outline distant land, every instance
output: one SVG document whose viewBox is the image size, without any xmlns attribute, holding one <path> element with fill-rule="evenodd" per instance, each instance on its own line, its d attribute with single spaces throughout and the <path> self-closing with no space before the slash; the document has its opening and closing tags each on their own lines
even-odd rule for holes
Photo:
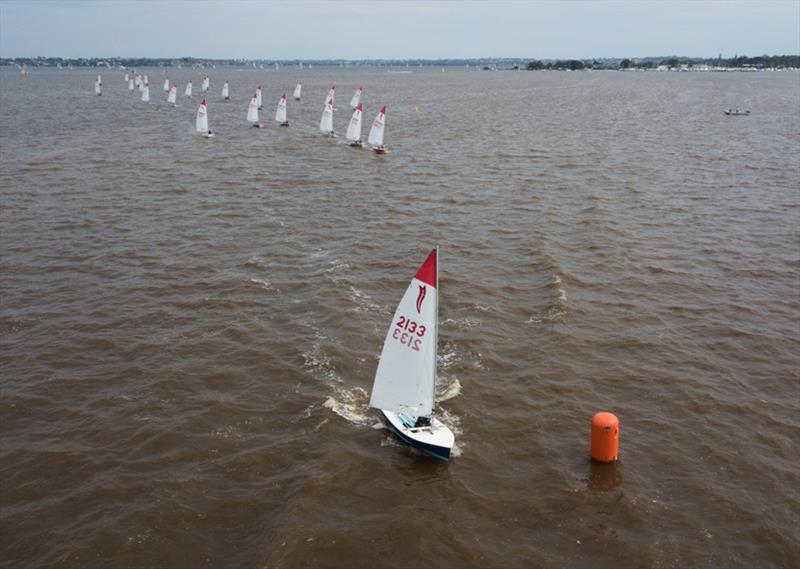
<svg viewBox="0 0 800 569">
<path fill-rule="evenodd" d="M 558 59 L 503 58 L 457 59 L 407 59 L 323 60 L 215 59 L 184 57 L 180 58 L 126 58 L 116 57 L 94 58 L 27 57 L 19 58 L 0 58 L 0 66 L 35 67 L 94 67 L 117 68 L 155 67 L 172 68 L 205 68 L 228 67 L 264 69 L 330 67 L 354 68 L 361 67 L 466 67 L 487 70 L 700 70 L 737 70 L 800 69 L 800 55 L 765 55 L 749 57 L 736 55 L 726 59 L 720 56 L 713 58 L 674 56 L 663 56 L 632 58 L 599 58 L 562 60 Z"/>
</svg>

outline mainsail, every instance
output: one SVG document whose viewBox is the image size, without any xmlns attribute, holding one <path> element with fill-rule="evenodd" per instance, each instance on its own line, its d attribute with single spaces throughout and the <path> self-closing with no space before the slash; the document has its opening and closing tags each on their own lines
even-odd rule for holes
<svg viewBox="0 0 800 569">
<path fill-rule="evenodd" d="M 409 415 L 414 417 L 431 415 L 434 406 L 436 375 L 436 351 L 438 320 L 438 271 L 437 250 L 433 249 L 413 278 L 397 308 L 386 336 L 376 374 L 370 401 L 371 407 Z"/>
</svg>

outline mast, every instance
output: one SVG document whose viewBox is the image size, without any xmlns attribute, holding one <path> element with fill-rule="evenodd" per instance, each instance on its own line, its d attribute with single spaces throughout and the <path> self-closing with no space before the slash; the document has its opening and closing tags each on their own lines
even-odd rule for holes
<svg viewBox="0 0 800 569">
<path fill-rule="evenodd" d="M 439 305 L 439 296 L 441 292 L 439 286 L 439 245 L 437 244 L 435 248 L 436 252 L 436 295 L 435 318 L 434 352 L 433 365 L 433 395 L 432 393 L 433 408 L 431 414 L 435 411 L 436 403 L 435 395 L 436 397 L 437 371 L 438 347 L 438 337 Z"/>
</svg>

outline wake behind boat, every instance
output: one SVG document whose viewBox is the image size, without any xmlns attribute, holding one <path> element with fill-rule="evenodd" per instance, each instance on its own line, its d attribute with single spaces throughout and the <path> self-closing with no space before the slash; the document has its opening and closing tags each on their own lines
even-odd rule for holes
<svg viewBox="0 0 800 569">
<path fill-rule="evenodd" d="M 723 111 L 725 115 L 732 116 L 747 116 L 751 113 L 749 109 L 743 110 L 741 110 L 737 108 L 733 109 L 728 109 L 724 111 Z"/>
<path fill-rule="evenodd" d="M 438 247 L 430 252 L 409 285 L 393 316 L 392 323 L 386 336 L 377 369 L 369 405 L 377 409 L 389 429 L 404 442 L 438 458 L 448 461 L 454 442 L 454 435 L 447 426 L 433 416 L 435 401 L 438 329 Z"/>
</svg>

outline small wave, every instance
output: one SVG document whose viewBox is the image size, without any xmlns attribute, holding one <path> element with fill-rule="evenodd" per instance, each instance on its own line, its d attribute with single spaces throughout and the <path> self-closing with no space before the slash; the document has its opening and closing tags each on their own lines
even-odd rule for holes
<svg viewBox="0 0 800 569">
<path fill-rule="evenodd" d="M 359 426 L 370 426 L 373 422 L 369 415 L 369 407 L 368 403 L 369 399 L 365 390 L 359 387 L 356 387 L 349 390 L 345 389 L 339 389 L 333 396 L 329 396 L 323 404 L 323 406 L 329 409 L 352 424 Z"/>
<path fill-rule="evenodd" d="M 256 255 L 254 255 L 247 260 L 244 264 L 246 266 L 253 266 L 261 268 L 265 266 L 263 259 Z"/>
<path fill-rule="evenodd" d="M 454 379 L 454 380 L 444 387 L 441 393 L 437 398 L 437 401 L 440 402 L 446 401 L 455 397 L 461 394 L 462 387 L 458 379 Z"/>
<path fill-rule="evenodd" d="M 556 305 L 548 308 L 548 309 L 541 313 L 530 316 L 526 322 L 526 324 L 538 324 L 547 321 L 553 321 L 562 318 L 567 312 L 566 308 L 557 303 Z"/>
<path fill-rule="evenodd" d="M 442 324 L 446 325 L 450 325 L 461 328 L 471 328 L 482 325 L 482 320 L 475 318 L 465 317 L 456 319 L 450 318 L 445 319 Z"/>
<path fill-rule="evenodd" d="M 264 288 L 268 290 L 272 289 L 271 283 L 268 281 L 255 278 L 250 278 L 250 282 L 256 284 L 260 285 Z"/>
<path fill-rule="evenodd" d="M 360 313 L 367 312 L 386 313 L 386 308 L 372 301 L 371 297 L 359 289 L 351 285 L 350 287 L 350 297 L 356 304 L 354 311 Z"/>
</svg>

